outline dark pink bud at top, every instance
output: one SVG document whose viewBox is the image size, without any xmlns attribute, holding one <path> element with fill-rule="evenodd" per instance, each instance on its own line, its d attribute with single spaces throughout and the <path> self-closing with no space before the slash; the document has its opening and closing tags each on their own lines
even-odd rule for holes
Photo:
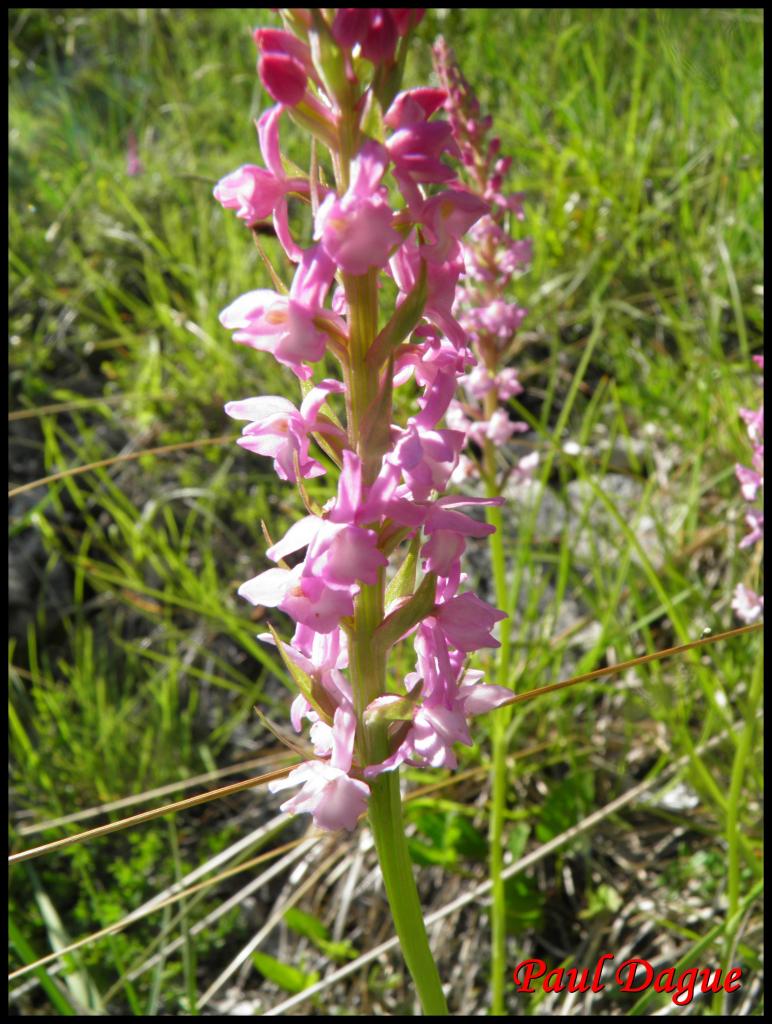
<svg viewBox="0 0 772 1024">
<path fill-rule="evenodd" d="M 310 54 L 308 46 L 291 33 L 283 30 L 271 28 L 256 29 L 252 36 L 261 54 L 272 53 L 278 53 L 293 57 L 307 68 L 310 64 Z"/>
<path fill-rule="evenodd" d="M 394 22 L 399 35 L 403 36 L 409 31 L 417 26 L 423 18 L 425 14 L 425 9 L 419 8 L 388 9 Z"/>
<path fill-rule="evenodd" d="M 337 10 L 332 29 L 333 37 L 340 46 L 350 49 L 354 47 L 367 32 L 369 24 L 369 11 L 364 8 L 345 8 Z"/>
<path fill-rule="evenodd" d="M 286 106 L 295 106 L 302 100 L 306 93 L 307 75 L 301 64 L 294 58 L 281 54 L 269 53 L 261 57 L 258 64 L 259 75 L 264 87 L 274 100 Z"/>
<path fill-rule="evenodd" d="M 365 58 L 376 64 L 393 60 L 397 39 L 397 29 L 390 12 L 386 9 L 371 9 L 369 29 L 365 37 L 361 42 L 362 54 Z"/>
<path fill-rule="evenodd" d="M 362 56 L 376 64 L 393 60 L 398 36 L 398 31 L 390 9 L 344 8 L 337 11 L 332 28 L 333 36 L 340 46 L 351 49 L 358 43 L 361 48 Z"/>
<path fill-rule="evenodd" d="M 258 67 L 259 74 L 265 88 L 276 101 L 288 106 L 294 106 L 302 100 L 305 94 L 308 75 L 312 68 L 309 49 L 307 45 L 290 33 L 279 29 L 265 28 L 256 30 L 253 37 L 261 55 Z"/>
</svg>

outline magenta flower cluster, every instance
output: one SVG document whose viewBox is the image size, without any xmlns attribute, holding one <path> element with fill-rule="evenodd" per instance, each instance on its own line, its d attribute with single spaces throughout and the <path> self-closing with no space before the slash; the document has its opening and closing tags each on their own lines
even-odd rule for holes
<svg viewBox="0 0 772 1024">
<path fill-rule="evenodd" d="M 280 479 L 297 484 L 309 512 L 266 552 L 275 565 L 241 585 L 239 594 L 255 605 L 278 608 L 296 622 L 291 642 L 281 640 L 274 630 L 262 638 L 277 645 L 299 689 L 290 712 L 297 733 L 307 724 L 314 755 L 271 788 L 302 787 L 282 808 L 291 812 L 310 812 L 319 828 L 354 828 L 367 803 L 372 779 L 401 765 L 455 767 L 454 742 L 469 744 L 468 717 L 489 711 L 511 697 L 511 691 L 481 682 L 480 674 L 466 669 L 469 653 L 499 645 L 491 630 L 505 615 L 462 587 L 465 538 L 486 536 L 494 529 L 467 514 L 466 508 L 499 500 L 443 497 L 466 440 L 465 432 L 442 425 L 460 377 L 478 372 L 467 331 L 454 314 L 459 280 L 466 271 L 461 239 L 499 199 L 476 195 L 461 183 L 451 162 L 462 156 L 449 123 L 438 115 L 449 99 L 445 88 L 395 89 L 410 31 L 423 13 L 414 9 L 291 10 L 283 13 L 286 28 L 257 30 L 260 81 L 276 103 L 259 118 L 258 135 L 264 166 L 247 164 L 218 182 L 213 195 L 252 227 L 269 216 L 294 274 L 288 290 L 255 289 L 237 298 L 219 317 L 236 342 L 270 354 L 300 380 L 304 396 L 298 407 L 285 396 L 257 396 L 226 404 L 227 415 L 245 423 L 239 445 L 271 460 Z M 363 699 L 360 664 L 367 645 L 381 656 L 409 636 L 415 649 L 415 671 Z M 278 129 L 289 118 L 329 149 L 337 187 L 326 185 L 314 161 L 307 176 L 283 160 Z M 289 197 L 313 205 L 313 238 L 305 245 L 292 236 L 288 212 Z M 333 465 L 339 470 L 336 491 L 322 508 L 309 498 L 303 481 L 323 475 Z M 402 426 L 391 423 L 393 389 L 416 385 L 417 410 Z M 382 325 L 371 300 L 381 283 L 396 293 L 395 309 Z M 388 742 L 376 761 L 369 754 L 368 730 L 379 724 Z M 364 596 L 380 611 L 363 638 Z M 376 326 L 367 339 L 361 324 L 369 316 Z"/>
<path fill-rule="evenodd" d="M 492 117 L 482 115 L 478 99 L 443 38 L 438 39 L 434 48 L 434 66 L 448 97 L 445 105 L 453 137 L 461 153 L 463 179 L 470 191 L 488 203 L 488 212 L 475 223 L 461 247 L 466 272 L 464 284 L 457 291 L 455 310 L 477 357 L 476 365 L 459 379 L 465 393 L 465 401 L 453 401 L 446 421 L 481 449 L 504 446 L 514 434 L 528 430 L 527 424 L 512 420 L 507 410 L 507 400 L 523 391 L 515 369 L 505 364 L 513 353 L 515 336 L 527 312 L 522 306 L 505 298 L 514 276 L 527 268 L 532 258 L 532 240 L 513 238 L 508 226 L 511 218 L 523 221 L 522 195 L 502 192 L 504 178 L 511 165 L 511 157 L 500 156 L 501 139 L 491 135 Z M 522 458 L 515 468 L 515 477 L 522 482 L 530 480 L 539 460 L 537 452 Z M 453 478 L 453 483 L 478 474 L 479 468 L 475 460 L 464 454 Z"/>
<path fill-rule="evenodd" d="M 764 449 L 764 412 L 763 405 L 757 410 L 741 409 L 740 414 L 747 426 L 748 435 L 753 449 L 751 467 L 736 464 L 736 475 L 740 485 L 742 496 L 746 502 L 745 521 L 749 531 L 739 544 L 740 549 L 749 548 L 763 541 L 764 524 L 763 505 Z M 731 605 L 740 619 L 750 624 L 763 616 L 764 598 L 741 583 L 736 587 Z M 755 356 L 754 360 L 763 372 L 764 366 L 764 356 Z"/>
</svg>

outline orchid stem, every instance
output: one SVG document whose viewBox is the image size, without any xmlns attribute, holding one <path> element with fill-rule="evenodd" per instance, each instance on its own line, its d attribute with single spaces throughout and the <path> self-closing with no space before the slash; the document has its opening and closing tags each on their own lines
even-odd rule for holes
<svg viewBox="0 0 772 1024">
<path fill-rule="evenodd" d="M 511 706 L 499 708 L 492 719 L 491 737 L 492 751 L 491 775 L 492 779 L 491 812 L 489 830 L 489 871 L 491 882 L 491 1015 L 505 1014 L 504 991 L 507 965 L 506 958 L 506 898 L 503 872 L 503 829 L 506 806 L 507 784 L 506 762 L 507 748 L 507 733 L 512 711 Z M 505 608 L 508 601 L 503 533 L 503 517 L 499 505 L 487 508 L 487 520 L 496 530 L 488 537 L 497 606 Z M 502 629 L 501 647 L 498 652 L 496 682 L 503 687 L 508 685 L 511 654 L 511 623 L 507 622 Z M 492 442 L 486 440 L 484 456 L 487 497 L 498 497 L 501 491 L 496 482 L 495 451 Z"/>
<path fill-rule="evenodd" d="M 425 1015 L 448 1015 L 437 967 L 431 954 L 404 830 L 398 770 L 385 772 L 370 782 L 369 817 L 390 908 L 401 948 Z M 377 273 L 372 269 L 362 274 L 341 274 L 349 313 L 348 353 L 345 364 L 348 441 L 362 460 L 364 486 L 372 485 L 381 460 L 370 449 L 370 437 L 363 427 L 379 390 L 379 366 L 366 358 L 378 333 Z M 362 764 L 380 764 L 389 754 L 387 723 L 366 723 L 365 710 L 371 702 L 386 692 L 386 652 L 377 650 L 372 639 L 384 616 L 385 576 L 382 570 L 375 585 L 363 585 L 355 599 L 353 628 L 348 632 L 349 668 L 360 739 L 358 753 Z M 339 150 L 333 154 L 337 188 L 344 193 L 350 184 L 359 131 L 358 116 L 349 104 L 341 113 L 339 128 Z"/>
<path fill-rule="evenodd" d="M 383 773 L 371 783 L 370 820 L 387 895 L 400 945 L 425 1014 L 447 1015 L 448 1011 L 435 962 L 430 951 L 404 830 L 398 771 Z M 364 715 L 366 706 L 386 691 L 386 653 L 375 650 L 373 636 L 384 615 L 385 576 L 382 571 L 376 584 L 362 586 L 355 600 L 354 628 L 349 635 L 349 663 L 356 714 L 359 720 L 363 763 L 379 763 L 388 756 L 388 739 L 385 723 L 365 724 Z M 367 352 L 377 332 L 377 299 L 375 274 L 359 276 L 343 275 L 350 315 L 349 429 L 352 446 L 357 448 L 363 463 L 366 483 L 371 462 L 362 429 L 364 418 L 377 390 L 378 374 L 366 361 Z"/>
<path fill-rule="evenodd" d="M 405 835 L 399 784 L 399 771 L 381 773 L 372 783 L 369 810 L 370 822 L 386 890 L 402 952 L 415 985 L 425 1015 L 449 1015 L 437 967 L 431 953 Z"/>
<path fill-rule="evenodd" d="M 751 681 L 745 722 L 734 756 L 727 804 L 726 821 L 726 835 L 728 851 L 728 919 L 736 914 L 740 902 L 741 862 L 740 850 L 743 838 L 741 820 L 743 805 L 742 787 L 746 779 L 746 772 L 751 750 L 753 735 L 757 727 L 757 716 L 763 693 L 763 658 L 760 651 L 755 664 Z"/>
</svg>

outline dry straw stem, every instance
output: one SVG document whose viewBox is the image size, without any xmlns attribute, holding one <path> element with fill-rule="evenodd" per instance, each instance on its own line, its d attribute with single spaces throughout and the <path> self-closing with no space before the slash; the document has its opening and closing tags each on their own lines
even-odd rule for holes
<svg viewBox="0 0 772 1024">
<path fill-rule="evenodd" d="M 234 906 L 239 905 L 257 889 L 306 853 L 328 834 L 312 829 L 305 835 L 214 876 L 197 885 L 188 884 L 210 871 L 269 833 L 277 831 L 289 819 L 290 815 L 280 815 L 253 833 L 246 836 L 120 920 L 12 972 L 8 980 L 13 980 L 94 942 L 119 932 L 154 912 L 185 898 L 204 888 L 213 886 L 225 879 L 287 852 L 285 858 L 218 906 L 212 913 L 192 927 L 190 935 L 194 936 L 215 922 Z M 433 784 L 415 789 L 405 799 L 409 801 L 487 773 L 486 767 L 477 767 L 448 777 Z M 128 972 L 126 980 L 133 981 L 155 965 L 161 957 L 157 954 L 149 957 L 144 963 Z M 184 943 L 180 936 L 165 948 L 165 956 L 170 955 Z M 541 743 L 520 752 L 520 757 L 542 750 L 547 744 Z M 13 998 L 37 983 L 37 978 L 9 994 Z M 179 919 L 175 918 L 166 926 L 162 935 L 174 928 Z M 111 804 L 82 813 L 97 813 Z M 297 853 L 291 853 L 302 844 L 309 844 Z M 50 972 L 55 974 L 62 966 L 58 963 Z M 111 990 L 105 998 L 106 1004 L 115 992 Z M 131 800 L 146 798 L 153 794 L 144 794 Z M 196 780 L 192 779 L 183 784 L 191 784 Z"/>
<path fill-rule="evenodd" d="M 17 863 L 168 814 L 263 784 L 286 775 L 295 765 L 290 765 L 263 775 L 195 796 L 63 839 L 11 855 L 8 864 Z M 319 835 L 290 842 L 203 882 L 180 891 L 178 882 L 167 897 L 161 895 L 115 924 L 83 938 L 65 948 L 18 969 L 8 976 L 12 980 L 105 936 L 121 930 L 140 918 L 235 874 L 288 851 L 294 851 L 304 841 L 313 846 Z M 517 703 L 606 675 L 617 673 L 647 662 L 662 659 L 684 651 L 760 629 L 762 624 L 756 623 L 634 659 L 542 687 L 514 697 L 510 703 Z M 658 780 L 652 779 L 641 784 L 516 863 L 503 872 L 504 879 L 529 866 L 592 826 L 651 787 Z M 376 948 L 323 981 L 271 1011 L 267 1015 L 276 1015 L 347 975 L 396 945 L 395 938 Z M 425 919 L 427 927 L 489 891 L 491 885 L 489 881 Z M 230 973 L 219 977 L 206 994 L 208 999 L 244 960 L 237 957 Z M 679 759 L 665 774 L 665 780 L 688 762 L 688 756 Z M 261 931 L 261 941 L 278 919 L 274 914 Z M 725 737 L 725 733 L 699 748 L 699 752 L 705 751 Z M 283 870 L 286 859 L 269 871 Z M 248 950 L 256 948 L 254 939 Z"/>
<path fill-rule="evenodd" d="M 9 855 L 9 865 L 17 863 L 52 852 L 83 841 L 95 838 L 148 821 L 161 816 L 234 794 L 241 791 L 259 786 L 287 775 L 297 763 L 293 763 L 285 767 L 237 783 L 188 798 L 74 835 L 17 853 Z"/>
<path fill-rule="evenodd" d="M 309 839 L 308 834 L 286 844 L 279 851 L 288 850 L 281 859 L 256 878 L 251 878 L 246 885 L 232 895 L 189 929 L 189 938 L 195 937 L 235 907 L 243 907 L 246 900 L 262 887 L 298 861 L 304 861 L 324 834 L 313 831 Z M 126 981 L 132 981 L 165 960 L 186 943 L 185 935 L 179 935 L 173 941 L 135 967 L 130 968 L 126 975 Z M 185 911 L 184 909 L 162 931 L 153 944 L 160 947 L 164 939 L 176 929 Z M 292 817 L 282 815 L 262 827 L 266 833 L 275 830 L 279 821 L 284 823 Z M 109 993 L 110 997 L 118 991 L 121 985 L 119 980 Z M 219 879 L 211 879 L 213 883 Z"/>
<path fill-rule="evenodd" d="M 603 820 L 639 798 L 649 790 L 668 781 L 689 763 L 690 755 L 684 755 L 672 764 L 662 773 L 637 785 L 588 816 L 584 820 L 555 837 L 503 870 L 501 877 L 505 880 L 518 874 L 577 837 L 588 831 Z M 308 999 L 362 968 L 398 946 L 398 940 L 395 936 L 296 995 L 265 1012 L 263 1016 L 278 1016 L 290 1011 Z M 456 911 L 479 900 L 488 894 L 493 884 L 488 880 L 426 917 L 425 922 L 427 929 Z M 698 748 L 697 752 L 701 755 L 721 742 L 733 731 L 742 728 L 744 724 L 741 720 L 730 730 L 726 730 Z"/>
<path fill-rule="evenodd" d="M 313 890 L 327 873 L 334 863 L 348 852 L 344 844 L 338 844 L 333 851 L 301 885 L 297 887 L 289 897 L 277 905 L 265 923 L 207 989 L 197 1002 L 199 1010 L 207 1004 L 237 970 L 244 964 L 248 963 L 251 956 L 277 924 L 281 922 L 287 910 L 296 905 L 307 892 Z M 312 846 L 318 837 L 314 837 L 309 842 Z"/>
<path fill-rule="evenodd" d="M 104 404 L 109 405 L 136 400 L 136 396 L 129 394 L 112 395 L 79 399 L 29 408 L 15 410 L 8 413 L 8 421 L 13 422 L 24 419 L 37 418 L 44 416 L 82 409 Z M 157 400 L 174 397 L 175 393 L 172 389 L 153 395 L 143 395 L 144 398 Z"/>
<path fill-rule="evenodd" d="M 176 451 L 197 448 L 210 445 L 222 445 L 236 440 L 236 435 L 228 435 L 215 438 L 207 438 L 161 446 L 122 454 L 65 470 L 11 489 L 8 493 L 8 499 L 57 481 L 97 469 L 140 458 L 144 456 L 167 454 Z"/>
<path fill-rule="evenodd" d="M 33 858 L 90 839 L 142 823 L 163 815 L 194 806 L 284 777 L 295 765 L 294 763 L 266 774 L 192 797 L 112 823 L 24 851 L 9 856 L 9 865 Z M 645 663 L 670 657 L 692 649 L 761 629 L 763 623 L 754 623 L 725 632 L 701 638 L 692 642 L 642 656 L 513 696 L 508 704 L 521 703 L 552 692 L 604 676 L 620 673 Z"/>
<path fill-rule="evenodd" d="M 281 759 L 285 752 L 283 748 L 271 752 L 260 757 L 158 787 L 141 793 L 118 799 L 47 821 L 17 825 L 16 830 L 20 836 L 26 836 L 69 824 L 73 824 L 106 813 L 123 809 L 202 784 L 215 781 L 228 775 L 244 772 Z M 14 665 L 13 671 L 20 670 Z"/>
<path fill-rule="evenodd" d="M 78 940 L 10 973 L 8 977 L 10 981 L 109 935 L 116 934 L 137 921 L 165 907 L 185 899 L 203 889 L 211 887 L 228 878 L 288 852 L 296 850 L 304 841 L 309 841 L 304 837 L 300 837 L 257 856 L 208 879 L 179 890 L 179 883 L 173 887 L 173 894 L 163 897 L 155 897 L 146 905 L 127 915 L 123 919 Z M 279 865 L 275 865 L 271 876 L 289 865 L 290 860 L 286 858 Z M 260 880 L 267 881 L 267 872 Z"/>
<path fill-rule="evenodd" d="M 754 623 L 676 646 L 585 673 L 560 682 L 533 689 L 515 696 L 499 705 L 503 707 L 520 703 L 562 689 L 607 675 L 622 672 L 648 662 L 659 660 L 699 647 L 763 628 L 763 623 Z"/>
</svg>

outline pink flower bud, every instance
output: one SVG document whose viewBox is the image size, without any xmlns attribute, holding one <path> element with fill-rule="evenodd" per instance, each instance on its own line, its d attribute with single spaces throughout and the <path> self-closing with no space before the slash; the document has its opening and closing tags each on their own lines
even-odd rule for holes
<svg viewBox="0 0 772 1024">
<path fill-rule="evenodd" d="M 338 44 L 350 50 L 358 43 L 363 57 L 375 64 L 393 61 L 398 35 L 397 27 L 390 9 L 345 8 L 338 9 L 332 27 L 332 34 Z"/>
<path fill-rule="evenodd" d="M 407 9 L 389 9 L 391 16 L 394 21 L 397 31 L 400 36 L 404 36 L 408 31 L 416 27 L 424 17 L 425 13 L 425 9 L 419 8 L 409 8 Z"/>
<path fill-rule="evenodd" d="M 260 57 L 258 68 L 261 81 L 266 90 L 275 101 L 287 106 L 295 106 L 302 100 L 306 93 L 307 75 L 302 65 L 294 58 L 284 54 L 268 53 Z"/>
</svg>

